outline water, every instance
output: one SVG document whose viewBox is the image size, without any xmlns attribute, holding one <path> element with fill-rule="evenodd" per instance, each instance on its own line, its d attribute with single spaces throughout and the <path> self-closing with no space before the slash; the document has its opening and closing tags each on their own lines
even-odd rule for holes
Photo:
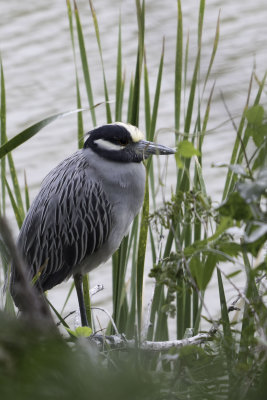
<svg viewBox="0 0 267 400">
<path fill-rule="evenodd" d="M 5 71 L 7 102 L 7 129 L 9 138 L 31 124 L 51 114 L 76 108 L 75 78 L 73 60 L 65 2 L 45 0 L 21 2 L 17 0 L 2 3 L 1 11 L 0 34 L 0 49 Z M 239 116 L 245 104 L 250 76 L 255 64 L 257 76 L 262 79 L 267 63 L 266 47 L 267 27 L 267 9 L 265 0 L 222 1 L 211 0 L 206 2 L 202 55 L 202 80 L 208 65 L 214 38 L 217 17 L 220 9 L 220 41 L 209 87 L 216 80 L 214 98 L 203 157 L 205 179 L 208 185 L 208 190 L 214 199 L 220 200 L 225 171 L 211 168 L 211 162 L 228 162 L 235 135 L 221 98 L 222 93 L 233 116 Z M 154 92 L 162 40 L 165 35 L 165 56 L 164 75 L 157 128 L 167 128 L 172 132 L 173 124 L 173 75 L 175 51 L 176 23 L 176 1 L 166 1 L 163 8 L 161 0 L 148 0 L 146 4 L 147 16 L 146 20 L 147 28 L 146 40 L 147 60 L 150 76 L 150 89 Z M 55 122 L 14 152 L 15 163 L 19 171 L 20 182 L 23 182 L 23 171 L 26 170 L 32 199 L 37 192 L 41 181 L 51 168 L 76 149 L 76 116 L 71 116 Z M 100 29 L 106 74 L 110 91 L 110 99 L 114 98 L 116 54 L 119 14 L 121 9 L 123 46 L 123 64 L 128 82 L 135 68 L 135 59 L 137 31 L 134 0 L 116 1 L 98 0 L 95 4 Z M 79 0 L 78 4 L 86 38 L 86 45 L 96 103 L 104 100 L 102 77 L 96 41 L 93 34 L 94 28 L 87 1 Z M 197 30 L 198 0 L 183 1 L 184 32 L 189 32 L 190 38 L 189 69 L 188 78 L 192 74 L 197 49 L 196 44 Z M 91 273 L 91 284 L 101 283 L 105 284 L 105 290 L 96 296 L 95 302 L 110 307 L 111 291 L 111 268 L 108 264 Z M 50 292 L 50 297 L 54 304 L 62 304 L 69 284 L 65 283 Z M 213 283 L 206 299 L 211 313 L 216 313 L 218 309 L 217 292 Z M 174 145 L 173 134 L 161 133 L 158 140 L 168 145 Z M 96 109 L 98 125 L 105 121 L 105 111 L 103 106 Z M 174 169 L 169 171 L 168 182 L 168 190 L 174 185 Z M 89 114 L 85 114 L 85 129 L 89 130 L 92 126 Z M 73 295 L 66 311 L 76 308 L 76 299 Z M 85 92 L 82 87 L 83 106 L 87 105 Z M 150 284 L 146 292 L 148 299 L 153 288 Z M 229 297 L 233 291 L 229 287 Z M 145 128 L 141 121 L 140 128 Z"/>
</svg>

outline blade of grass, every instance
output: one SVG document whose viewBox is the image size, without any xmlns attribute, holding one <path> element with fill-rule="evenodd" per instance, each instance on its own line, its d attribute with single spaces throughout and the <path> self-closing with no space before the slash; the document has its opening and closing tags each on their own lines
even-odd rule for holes
<svg viewBox="0 0 267 400">
<path fill-rule="evenodd" d="M 163 37 L 162 49 L 159 66 L 157 79 L 155 95 L 154 100 L 150 127 L 148 139 L 149 141 L 153 141 L 155 133 L 156 123 L 158 114 L 158 110 L 160 95 L 162 78 L 163 68 L 164 58 L 164 54 L 165 40 Z"/>
<path fill-rule="evenodd" d="M 101 61 L 102 70 L 104 86 L 105 99 L 107 123 L 111 123 L 112 121 L 111 109 L 110 108 L 108 90 L 106 80 L 104 65 L 103 58 L 103 54 L 101 45 L 99 28 L 96 13 L 93 4 L 92 0 L 89 0 L 89 3 L 94 24 L 95 31 L 95 35 L 97 40 L 98 47 Z"/>
<path fill-rule="evenodd" d="M 180 127 L 181 100 L 182 82 L 183 60 L 183 18 L 181 5 L 181 1 L 179 0 L 177 1 L 178 9 L 177 24 L 176 47 L 175 71 L 175 88 L 174 92 L 175 120 L 175 129 L 178 134 Z"/>
<path fill-rule="evenodd" d="M 127 118 L 127 122 L 130 123 L 131 121 L 131 117 L 133 106 L 133 99 L 134 83 L 133 78 L 132 76 L 130 83 L 129 91 L 128 102 L 128 107 Z"/>
<path fill-rule="evenodd" d="M 19 228 L 21 228 L 23 221 L 24 217 L 25 216 L 21 215 L 19 207 L 17 205 L 11 189 L 5 177 L 5 182 L 9 196 L 14 213 L 17 223 Z"/>
<path fill-rule="evenodd" d="M 25 195 L 25 201 L 26 211 L 28 211 L 30 207 L 30 201 L 29 192 L 29 188 L 27 182 L 26 172 L 24 169 L 24 179 Z"/>
<path fill-rule="evenodd" d="M 217 267 L 217 274 L 219 293 L 220 300 L 221 314 L 221 319 L 223 328 L 224 336 L 224 346 L 229 366 L 229 373 L 231 370 L 233 345 L 233 341 L 231 329 L 228 312 L 223 283 L 220 270 Z"/>
<path fill-rule="evenodd" d="M 116 94 L 115 115 L 115 120 L 117 121 L 121 121 L 122 117 L 122 108 L 123 90 L 123 86 L 122 65 L 122 59 L 121 38 L 121 17 L 120 15 L 119 21 L 118 42 L 117 60 L 116 79 Z"/>
<path fill-rule="evenodd" d="M 242 246 L 242 253 L 246 274 L 246 291 L 245 295 L 249 302 L 245 302 L 242 324 L 240 342 L 240 346 L 239 353 L 238 357 L 241 362 L 247 363 L 250 352 L 250 347 L 253 343 L 255 339 L 255 318 L 257 318 L 255 310 L 255 304 L 259 303 L 259 295 L 255 280 L 247 252 L 245 246 Z"/>
<path fill-rule="evenodd" d="M 218 17 L 217 21 L 216 30 L 214 39 L 212 52 L 208 68 L 205 78 L 203 87 L 202 96 L 202 98 L 208 81 L 210 76 L 210 74 L 213 64 L 217 50 L 219 41 L 220 27 L 220 11 Z"/>
<path fill-rule="evenodd" d="M 81 109 L 79 110 L 73 110 L 71 111 L 58 113 L 44 119 L 32 125 L 28 128 L 27 128 L 15 136 L 3 145 L 0 148 L 0 158 L 4 157 L 7 154 L 28 140 L 35 135 L 43 128 L 52 122 L 59 118 L 67 116 L 77 112 L 86 111 L 86 109 Z"/>
<path fill-rule="evenodd" d="M 91 327 L 92 329 L 92 321 L 91 310 L 90 291 L 89 278 L 89 274 L 85 274 L 83 277 L 83 293 L 86 311 L 87 319 L 90 328 Z"/>
<path fill-rule="evenodd" d="M 130 123 L 138 127 L 139 121 L 139 115 L 140 95 L 141 77 L 142 67 L 144 52 L 144 2 L 142 8 L 139 0 L 136 0 L 137 17 L 138 25 L 138 48 L 137 53 L 136 68 L 134 81 L 133 88 L 133 95 L 131 107 L 130 118 Z"/>
<path fill-rule="evenodd" d="M 144 267 L 146 250 L 148 227 L 149 205 L 149 196 L 148 177 L 147 173 L 146 178 L 145 193 L 143 206 L 142 211 L 139 240 L 138 249 L 137 261 L 136 290 L 137 306 L 137 310 L 138 332 L 140 338 L 141 330 L 142 308 L 143 291 L 144 271 Z"/>
<path fill-rule="evenodd" d="M 93 93 L 92 89 L 91 82 L 89 67 L 86 54 L 83 31 L 80 20 L 79 13 L 77 6 L 76 1 L 74 0 L 74 7 L 76 23 L 80 53 L 82 66 L 85 85 L 89 104 L 91 112 L 91 115 L 93 126 L 96 126 L 96 117 L 94 107 Z"/>
<path fill-rule="evenodd" d="M 127 255 L 128 249 L 129 235 L 122 240 L 120 247 L 117 251 L 113 256 L 112 261 L 112 268 L 113 290 L 113 318 L 116 325 L 118 328 L 121 324 L 121 313 L 123 305 L 125 294 L 125 277 L 127 266 Z"/>
<path fill-rule="evenodd" d="M 63 314 L 65 308 L 67 304 L 75 286 L 74 281 L 71 284 L 71 285 L 67 295 L 60 314 Z"/>
<path fill-rule="evenodd" d="M 69 325 L 66 322 L 62 317 L 60 314 L 52 304 L 47 298 L 46 296 L 46 300 L 49 305 L 61 323 L 65 328 L 70 329 Z"/>
<path fill-rule="evenodd" d="M 76 93 L 77 105 L 77 109 L 81 109 L 82 108 L 80 92 L 78 74 L 76 55 L 75 49 L 74 32 L 73 25 L 72 12 L 70 0 L 67 0 L 67 6 L 69 25 L 73 55 L 74 61 L 75 71 Z M 82 113 L 78 113 L 77 116 L 77 130 L 78 148 L 82 148 L 83 147 L 84 139 L 84 135 L 83 120 Z"/>
<path fill-rule="evenodd" d="M 246 102 L 240 122 L 237 130 L 237 134 L 236 138 L 231 157 L 230 164 L 236 164 L 241 162 L 243 157 L 243 152 L 247 145 L 249 137 L 243 133 L 246 119 L 245 115 L 248 106 L 251 93 L 252 85 L 253 74 L 252 73 L 249 85 L 248 94 Z M 236 174 L 234 174 L 229 168 L 226 178 L 223 195 L 224 200 L 232 190 L 234 186 L 236 178 Z M 260 104 L 259 103 L 265 83 L 267 76 L 266 72 L 261 82 L 256 96 L 254 101 L 254 105 Z M 242 140 L 242 145 L 241 143 Z"/>
<path fill-rule="evenodd" d="M 136 318 L 136 309 L 137 305 L 136 296 L 136 278 L 137 260 L 138 238 L 139 220 L 139 216 L 136 216 L 133 223 L 132 232 L 132 245 L 128 247 L 132 249 L 131 275 L 130 288 L 130 300 L 129 313 L 127 321 L 127 333 L 131 338 L 135 334 Z"/>
<path fill-rule="evenodd" d="M 203 24 L 204 18 L 205 4 L 205 0 L 200 0 L 199 11 L 198 28 L 198 46 L 199 50 L 201 48 L 202 40 Z"/>
<path fill-rule="evenodd" d="M 190 131 L 191 122 L 192 118 L 194 102 L 195 95 L 197 84 L 198 76 L 200 65 L 200 49 L 199 49 L 197 54 L 191 85 L 190 89 L 190 93 L 188 102 L 186 115 L 185 122 L 185 126 L 184 130 L 186 134 L 185 135 L 184 137 L 185 141 L 188 137 L 188 134 Z"/>
<path fill-rule="evenodd" d="M 2 147 L 6 141 L 6 108 L 5 89 L 5 85 L 3 67 L 1 59 L 0 58 L 1 70 L 1 88 L 0 109 L 1 113 L 0 118 L 0 131 L 1 137 L 0 141 Z M 6 159 L 2 157 L 1 162 L 1 175 L 2 203 L 2 211 L 0 207 L 0 210 L 4 216 L 5 215 L 6 205 L 6 200 L 5 196 L 6 192 L 5 184 L 6 170 Z"/>
<path fill-rule="evenodd" d="M 149 129 L 147 132 L 147 140 L 152 141 L 154 140 L 158 110 L 160 96 L 162 77 L 163 70 L 164 54 L 164 49 L 165 41 L 163 38 L 162 50 L 160 58 L 156 87 L 154 100 L 152 114 L 150 118 L 150 111 L 149 114 L 149 124 L 147 121 L 147 126 L 149 125 Z M 154 177 L 153 160 L 154 159 L 150 158 L 147 164 L 147 171 L 149 172 L 151 192 L 153 203 L 154 210 L 156 208 L 155 199 L 156 198 L 155 193 Z M 147 98 L 147 108 L 150 107 L 150 103 Z M 149 96 L 149 92 L 147 92 L 147 96 Z M 148 78 L 147 83 L 148 85 Z"/>
<path fill-rule="evenodd" d="M 147 141 L 148 139 L 150 130 L 151 118 L 150 98 L 149 81 L 149 77 L 147 65 L 146 60 L 146 56 L 144 53 L 144 101 L 145 119 L 146 133 Z"/>
</svg>

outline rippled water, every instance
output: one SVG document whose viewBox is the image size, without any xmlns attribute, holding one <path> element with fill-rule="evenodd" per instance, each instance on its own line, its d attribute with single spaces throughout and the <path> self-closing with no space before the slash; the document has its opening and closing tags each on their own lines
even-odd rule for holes
<svg viewBox="0 0 267 400">
<path fill-rule="evenodd" d="M 9 138 L 34 122 L 54 113 L 76 108 L 75 79 L 73 61 L 65 2 L 45 0 L 21 2 L 17 0 L 2 3 L 0 22 L 0 48 L 5 73 L 7 100 L 7 126 Z M 203 158 L 205 176 L 209 192 L 215 199 L 219 200 L 224 177 L 224 171 L 210 168 L 212 162 L 228 162 L 232 143 L 235 137 L 231 124 L 227 122 L 228 116 L 221 98 L 222 93 L 233 116 L 239 116 L 246 100 L 250 76 L 255 64 L 259 79 L 264 74 L 267 64 L 266 44 L 267 32 L 267 11 L 266 0 L 235 0 L 211 0 L 206 2 L 202 55 L 202 71 L 204 77 L 209 61 L 215 32 L 217 16 L 220 10 L 220 42 L 212 74 L 211 85 L 216 79 L 216 85 L 209 127 L 209 134 L 206 139 Z M 146 4 L 147 15 L 146 20 L 147 28 L 146 41 L 148 69 L 151 76 L 150 86 L 152 93 L 155 84 L 162 40 L 165 35 L 165 60 L 159 118 L 157 128 L 172 128 L 174 124 L 173 117 L 173 75 L 175 51 L 176 23 L 176 1 L 169 1 L 149 0 Z M 76 150 L 76 116 L 70 116 L 54 123 L 13 153 L 22 180 L 24 168 L 26 170 L 32 198 L 37 191 L 41 181 L 50 169 L 66 156 Z M 100 28 L 106 73 L 110 90 L 110 98 L 114 97 L 116 55 L 118 22 L 120 10 L 122 18 L 123 52 L 124 66 L 128 81 L 135 67 L 136 38 L 137 32 L 134 0 L 118 1 L 99 0 L 94 2 Z M 80 0 L 78 4 L 86 38 L 86 45 L 96 103 L 104 100 L 100 63 L 88 1 Z M 198 1 L 182 1 L 184 20 L 184 32 L 190 35 L 189 76 L 194 67 L 193 62 L 197 50 L 196 46 Z M 96 296 L 102 304 L 109 304 L 111 291 L 111 279 L 110 266 L 106 265 L 91 273 L 92 284 L 103 282 L 107 290 Z M 50 292 L 51 299 L 62 303 L 65 297 L 67 283 Z M 105 121 L 105 111 L 103 106 L 96 109 L 98 125 Z M 216 292 L 211 288 L 209 299 L 214 297 L 210 306 L 211 313 L 217 309 Z M 173 135 L 159 136 L 159 141 L 170 145 L 174 143 Z M 92 127 L 89 115 L 85 115 L 86 131 Z M 170 171 L 168 185 L 174 184 L 174 172 Z M 75 309 L 76 300 L 74 295 L 68 309 Z M 87 105 L 84 90 L 82 90 L 83 106 Z"/>
</svg>

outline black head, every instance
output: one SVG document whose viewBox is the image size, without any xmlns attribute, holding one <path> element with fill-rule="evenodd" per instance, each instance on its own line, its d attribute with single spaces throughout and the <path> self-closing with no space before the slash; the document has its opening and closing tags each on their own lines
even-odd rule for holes
<svg viewBox="0 0 267 400">
<path fill-rule="evenodd" d="M 172 149 L 149 142 L 145 141 L 142 133 L 138 128 L 128 124 L 117 122 L 118 123 L 104 125 L 96 128 L 89 132 L 88 137 L 84 144 L 84 149 L 89 148 L 103 158 L 119 162 L 140 162 L 147 158 L 150 154 L 171 154 L 175 152 Z"/>
</svg>

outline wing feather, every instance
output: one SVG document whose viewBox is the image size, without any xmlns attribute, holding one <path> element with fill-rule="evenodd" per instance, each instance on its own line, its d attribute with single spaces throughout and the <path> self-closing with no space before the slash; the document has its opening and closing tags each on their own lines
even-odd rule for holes
<svg viewBox="0 0 267 400">
<path fill-rule="evenodd" d="M 100 248 L 108 238 L 111 227 L 111 206 L 102 188 L 102 184 L 88 177 L 88 164 L 79 151 L 76 155 L 64 161 L 46 177 L 39 193 L 32 205 L 21 229 L 18 241 L 18 246 L 22 253 L 29 268 L 29 279 L 32 279 L 41 271 L 37 284 L 44 291 L 60 283 L 72 273 L 74 267 L 79 264 L 88 256 L 92 254 Z M 16 273 L 12 270 L 11 287 L 16 283 Z"/>
</svg>

